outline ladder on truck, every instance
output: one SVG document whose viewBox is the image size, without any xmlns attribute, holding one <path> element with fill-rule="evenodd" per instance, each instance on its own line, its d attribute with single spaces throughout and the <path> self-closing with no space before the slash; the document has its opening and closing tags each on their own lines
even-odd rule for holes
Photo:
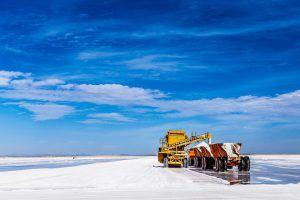
<svg viewBox="0 0 300 200">
<path fill-rule="evenodd" d="M 196 136 L 192 136 L 189 138 L 183 141 L 172 144 L 167 146 L 165 149 L 170 151 L 171 150 L 177 149 L 181 147 L 185 147 L 191 144 L 196 142 L 200 142 L 205 140 L 209 140 L 209 142 L 208 142 L 209 144 L 212 137 L 212 136 L 209 132 L 205 133 L 201 135 Z"/>
</svg>

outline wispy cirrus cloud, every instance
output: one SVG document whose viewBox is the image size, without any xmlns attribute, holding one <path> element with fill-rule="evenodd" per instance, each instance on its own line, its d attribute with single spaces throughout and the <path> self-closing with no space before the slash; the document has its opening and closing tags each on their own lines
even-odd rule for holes
<svg viewBox="0 0 300 200">
<path fill-rule="evenodd" d="M 114 123 L 119 122 L 117 123 L 127 122 L 131 122 L 135 121 L 135 119 L 127 117 L 119 113 L 92 113 L 94 114 L 89 114 L 87 117 L 89 118 L 85 120 L 81 123 L 91 124 Z"/>
<path fill-rule="evenodd" d="M 63 105 L 51 103 L 34 103 L 22 102 L 18 102 L 16 103 L 7 103 L 4 105 L 16 105 L 29 111 L 32 113 L 33 113 L 33 118 L 36 122 L 37 121 L 54 120 L 63 118 L 63 117 L 71 114 L 75 112 L 75 109 L 72 107 L 67 105 Z"/>
<path fill-rule="evenodd" d="M 292 18 L 276 20 L 265 21 L 253 24 L 254 23 L 248 24 L 246 23 L 242 25 L 232 27 L 228 26 L 218 28 L 214 27 L 206 27 L 205 29 L 197 27 L 180 27 L 182 28 L 172 26 L 150 25 L 145 30 L 133 32 L 132 35 L 133 37 L 142 38 L 153 38 L 173 36 L 182 37 L 208 37 L 229 36 L 240 35 L 254 33 L 258 32 L 267 31 L 277 30 L 300 25 L 300 16 L 296 16 L 295 18 Z"/>
<path fill-rule="evenodd" d="M 180 61 L 177 60 L 183 57 L 168 55 L 147 55 L 142 57 L 132 59 L 124 62 L 124 64 L 128 66 L 129 69 L 144 70 L 149 70 L 168 71 L 177 71 L 180 64 Z"/>
<path fill-rule="evenodd" d="M 119 55 L 123 54 L 122 53 L 116 52 L 111 52 L 95 51 L 86 51 L 88 52 L 83 52 L 79 53 L 77 58 L 80 60 L 86 61 L 88 60 L 92 60 L 100 58 L 109 57 Z"/>
</svg>

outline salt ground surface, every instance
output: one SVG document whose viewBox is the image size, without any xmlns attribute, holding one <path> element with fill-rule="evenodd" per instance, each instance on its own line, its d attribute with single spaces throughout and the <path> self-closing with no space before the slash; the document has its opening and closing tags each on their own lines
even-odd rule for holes
<svg viewBox="0 0 300 200">
<path fill-rule="evenodd" d="M 123 157 L 117 156 L 101 156 L 97 157 L 85 156 L 79 156 L 75 157 L 0 157 L 0 172 L 2 171 L 6 171 L 25 170 L 29 169 L 52 168 L 57 168 L 73 166 L 77 166 L 86 164 L 90 164 L 102 162 L 108 162 L 122 160 L 129 159 L 132 157 L 121 156 Z"/>
<path fill-rule="evenodd" d="M 105 159 L 112 159 L 111 162 L 99 162 L 72 166 L 53 168 L 46 168 L 10 171 L 4 171 L 0 172 L 0 195 L 1 199 L 20 199 L 24 200 L 41 199 L 59 199 L 63 200 L 92 199 L 295 199 L 299 200 L 300 194 L 300 155 L 257 155 L 251 157 L 252 162 L 251 177 L 252 184 L 248 185 L 228 185 L 226 181 L 212 176 L 195 172 L 188 169 L 170 169 L 162 168 L 160 164 L 156 162 L 156 157 L 131 157 L 135 159 L 120 160 L 116 161 L 116 158 L 123 159 L 123 157 L 105 157 Z M 32 165 L 38 165 L 42 162 L 68 162 L 72 158 L 0 158 L 0 165 L 17 165 L 29 163 Z M 88 159 L 102 159 L 100 157 L 89 157 Z M 87 159 L 84 157 L 75 159 Z"/>
</svg>

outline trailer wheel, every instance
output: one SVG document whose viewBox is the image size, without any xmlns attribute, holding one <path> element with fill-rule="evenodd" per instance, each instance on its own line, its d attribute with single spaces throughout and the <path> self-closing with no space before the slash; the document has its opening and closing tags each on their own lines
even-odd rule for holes
<svg viewBox="0 0 300 200">
<path fill-rule="evenodd" d="M 186 168 L 188 167 L 188 162 L 186 158 L 184 159 L 183 160 L 183 167 Z"/>
<path fill-rule="evenodd" d="M 213 170 L 215 163 L 215 159 L 212 157 L 208 157 L 207 160 L 208 165 L 207 163 L 207 169 L 209 169 Z"/>
<path fill-rule="evenodd" d="M 215 171 L 219 172 L 223 172 L 226 171 L 227 162 L 226 158 L 216 158 L 215 163 Z"/>
<path fill-rule="evenodd" d="M 242 156 L 238 167 L 239 171 L 249 171 L 250 169 L 250 158 L 247 156 L 243 157 Z"/>
<path fill-rule="evenodd" d="M 220 160 L 222 160 L 222 172 L 226 171 L 227 169 L 227 159 L 228 158 L 224 157 Z"/>
<path fill-rule="evenodd" d="M 219 170 L 220 172 L 224 172 L 224 159 L 222 158 L 218 158 L 219 163 L 218 161 L 219 164 Z"/>
<path fill-rule="evenodd" d="M 248 156 L 244 156 L 246 157 L 243 157 L 244 161 L 244 171 L 250 171 L 250 158 Z"/>
<path fill-rule="evenodd" d="M 168 158 L 166 156 L 163 161 L 164 166 L 165 168 L 169 167 L 168 162 Z"/>
<path fill-rule="evenodd" d="M 195 157 L 194 160 L 195 158 L 194 163 L 194 167 L 199 168 L 203 169 L 202 168 L 202 157 Z"/>
<path fill-rule="evenodd" d="M 197 167 L 202 168 L 202 158 L 201 157 L 197 157 Z"/>
<path fill-rule="evenodd" d="M 195 160 L 195 158 L 189 158 L 188 161 L 189 166 L 194 166 Z"/>
<path fill-rule="evenodd" d="M 202 157 L 202 169 L 206 170 L 204 169 L 206 169 L 206 163 L 207 165 L 206 161 L 206 158 L 204 157 Z"/>
<path fill-rule="evenodd" d="M 238 169 L 239 171 L 243 171 L 244 167 L 244 164 L 245 162 L 243 157 L 240 158 L 240 164 L 239 162 Z"/>
<path fill-rule="evenodd" d="M 220 169 L 219 158 L 216 158 L 215 161 L 215 170 L 216 172 L 220 171 Z"/>
<path fill-rule="evenodd" d="M 202 169 L 213 169 L 215 164 L 215 162 L 214 158 L 210 157 L 202 157 Z"/>
</svg>

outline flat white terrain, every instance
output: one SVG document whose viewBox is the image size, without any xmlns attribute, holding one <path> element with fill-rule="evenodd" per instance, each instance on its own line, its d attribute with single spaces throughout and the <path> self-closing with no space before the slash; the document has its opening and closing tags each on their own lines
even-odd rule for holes
<svg viewBox="0 0 300 200">
<path fill-rule="evenodd" d="M 60 200 L 95 199 L 271 199 L 295 199 L 300 200 L 300 155 L 260 155 L 258 156 L 251 156 L 252 165 L 251 174 L 251 184 L 245 185 L 229 185 L 227 181 L 211 176 L 193 171 L 189 169 L 170 168 L 162 168 L 160 164 L 156 161 L 156 157 L 132 157 L 126 160 L 116 160 L 125 157 L 99 157 L 59 158 L 0 158 L 0 197 L 4 200 L 16 199 L 25 200 L 33 200 L 38 199 L 47 200 L 51 199 Z M 96 160 L 93 164 L 92 160 Z M 64 165 L 68 163 L 71 165 Z"/>
</svg>

